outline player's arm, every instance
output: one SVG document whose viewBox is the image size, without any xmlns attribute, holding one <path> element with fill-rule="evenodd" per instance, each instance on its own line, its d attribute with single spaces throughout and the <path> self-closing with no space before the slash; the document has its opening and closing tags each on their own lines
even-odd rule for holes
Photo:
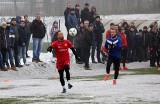
<svg viewBox="0 0 160 104">
<path fill-rule="evenodd" d="M 47 49 L 48 52 L 52 52 L 52 50 L 55 46 L 55 45 L 54 41 Z"/>
<path fill-rule="evenodd" d="M 80 61 L 80 59 L 77 54 L 76 50 L 72 47 L 70 48 L 75 56 L 75 59 L 78 61 Z"/>
</svg>

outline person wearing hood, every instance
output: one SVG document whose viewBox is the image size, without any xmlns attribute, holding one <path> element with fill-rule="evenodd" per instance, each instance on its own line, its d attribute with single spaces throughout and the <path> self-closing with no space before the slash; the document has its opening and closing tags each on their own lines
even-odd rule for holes
<svg viewBox="0 0 160 104">
<path fill-rule="evenodd" d="M 16 16 L 16 24 L 19 28 L 21 20 L 22 19 L 21 16 Z"/>
<path fill-rule="evenodd" d="M 9 56 L 10 63 L 11 67 L 11 70 L 17 71 L 17 70 L 14 63 L 13 58 L 13 53 L 15 38 L 15 34 L 14 29 L 9 26 L 7 28 L 7 23 L 3 22 L 0 28 L 0 32 L 2 41 L 2 47 L 1 51 L 3 56 L 3 64 L 5 67 L 6 63 L 6 59 L 8 62 L 7 53 Z M 7 67 L 9 67 L 8 65 Z"/>
<path fill-rule="evenodd" d="M 73 4 L 69 3 L 68 2 L 66 10 L 64 11 L 65 23 L 65 25 L 68 33 L 69 29 L 68 26 L 68 22 L 67 17 L 68 19 L 68 15 L 70 12 L 71 7 L 72 9 L 72 5 Z"/>
<path fill-rule="evenodd" d="M 92 63 L 96 63 L 97 63 L 97 62 L 96 62 L 94 56 L 95 58 L 95 51 L 97 48 L 97 58 L 98 63 L 103 63 L 101 60 L 100 55 L 101 48 L 103 39 L 103 34 L 105 31 L 104 27 L 100 20 L 100 16 L 96 16 L 96 21 L 94 23 L 93 40 L 92 51 Z"/>
<path fill-rule="evenodd" d="M 21 21 L 20 23 L 20 27 L 18 29 L 19 37 L 19 41 L 18 46 L 19 44 L 19 52 L 18 50 L 19 54 L 19 59 L 20 61 L 22 57 L 23 59 L 23 61 L 24 65 L 28 66 L 30 64 L 27 63 L 26 56 L 26 47 L 28 39 L 27 41 L 28 37 L 27 33 L 28 34 L 26 27 L 25 29 L 25 21 Z"/>
<path fill-rule="evenodd" d="M 56 21 L 54 21 L 52 27 L 50 31 L 51 40 L 51 44 L 55 41 L 57 40 L 57 36 L 54 34 L 59 31 L 58 24 L 58 22 Z M 54 48 L 52 51 L 53 57 L 57 57 L 56 56 Z"/>
<path fill-rule="evenodd" d="M 69 29 L 73 28 L 77 28 L 78 26 L 78 21 L 75 13 L 75 9 L 73 7 L 70 11 L 70 12 L 67 18 L 68 27 Z M 67 39 L 71 41 L 72 44 L 73 42 L 73 36 L 72 36 L 68 34 L 67 37 Z"/>
<path fill-rule="evenodd" d="M 31 32 L 30 28 L 32 24 L 29 20 L 29 19 L 28 15 L 26 15 L 24 16 L 25 22 L 25 27 L 27 31 L 27 37 L 26 50 L 26 57 L 29 58 L 30 56 L 28 54 L 28 49 L 30 41 L 31 33 Z"/>
<path fill-rule="evenodd" d="M 90 21 L 90 17 L 89 4 L 87 3 L 85 3 L 85 7 L 84 8 L 81 12 L 81 21 L 83 22 L 87 20 Z"/>
<path fill-rule="evenodd" d="M 33 55 L 32 62 L 43 62 L 40 60 L 40 56 L 42 45 L 42 40 L 45 36 L 46 32 L 46 28 L 44 24 L 41 20 L 41 18 L 40 14 L 37 14 L 35 20 L 33 20 L 31 27 L 31 32 L 33 33 L 32 37 L 33 41 Z"/>
<path fill-rule="evenodd" d="M 20 67 L 19 68 L 24 66 L 22 65 L 20 65 L 19 55 L 18 57 L 19 54 L 18 53 L 19 48 L 18 50 L 18 43 L 19 39 L 18 28 L 20 26 L 17 25 L 16 18 L 12 18 L 11 21 L 11 28 L 13 28 L 15 33 L 15 38 L 14 51 L 14 55 L 15 63 L 16 67 Z"/>
</svg>

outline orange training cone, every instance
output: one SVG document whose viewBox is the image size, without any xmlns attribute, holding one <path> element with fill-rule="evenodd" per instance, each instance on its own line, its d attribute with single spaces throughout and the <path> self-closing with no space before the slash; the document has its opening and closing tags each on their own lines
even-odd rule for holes
<svg viewBox="0 0 160 104">
<path fill-rule="evenodd" d="M 58 76 L 53 76 L 54 79 L 58 79 Z"/>
<path fill-rule="evenodd" d="M 3 80 L 4 83 L 8 83 L 10 81 L 8 80 Z"/>
<path fill-rule="evenodd" d="M 156 69 L 160 71 L 160 68 L 158 68 Z"/>
</svg>

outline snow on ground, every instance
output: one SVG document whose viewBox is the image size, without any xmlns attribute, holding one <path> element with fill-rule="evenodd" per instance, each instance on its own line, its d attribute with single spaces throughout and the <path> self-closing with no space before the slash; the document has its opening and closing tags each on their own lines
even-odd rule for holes
<svg viewBox="0 0 160 104">
<path fill-rule="evenodd" d="M 120 79 L 118 79 L 118 84 L 115 86 L 112 85 L 112 80 L 104 81 L 102 80 L 105 74 L 105 64 L 94 64 L 90 63 L 91 67 L 94 70 L 87 71 L 83 69 L 83 65 L 79 65 L 75 64 L 74 56 L 71 53 L 71 75 L 72 79 L 73 89 L 67 90 L 67 94 L 61 94 L 62 89 L 60 83 L 58 79 L 53 79 L 53 77 L 58 76 L 57 69 L 56 71 L 55 63 L 51 63 L 52 57 L 51 53 L 41 53 L 41 60 L 45 61 L 42 63 L 31 63 L 32 58 L 27 59 L 31 66 L 25 66 L 22 68 L 18 68 L 18 72 L 11 71 L 5 72 L 0 71 L 0 104 L 1 104 L 2 98 L 7 99 L 11 98 L 21 100 L 25 102 L 15 103 L 16 104 L 32 103 L 37 104 L 53 104 L 59 103 L 63 104 L 68 103 L 79 103 L 86 104 L 84 103 L 107 104 L 137 104 L 160 104 L 160 89 L 159 91 L 160 85 L 160 76 L 152 74 L 153 75 L 130 75 L 135 72 L 125 71 L 120 71 Z M 102 16 L 103 19 L 110 19 L 143 20 L 159 20 L 160 14 L 136 14 L 132 15 L 122 15 Z M 133 63 L 127 64 L 128 69 L 149 68 L 149 62 L 145 62 L 139 63 L 138 61 Z M 60 19 L 62 24 L 64 24 L 64 21 L 63 17 L 49 17 L 44 20 L 48 26 L 47 30 L 49 30 L 51 26 L 51 21 Z M 66 33 L 65 26 L 61 24 L 61 29 Z M 48 42 L 47 38 L 45 38 L 43 42 Z M 28 53 L 32 56 L 32 50 Z M 10 82 L 4 82 L 4 80 L 8 80 Z M 7 104 L 13 104 L 12 102 Z M 110 73 L 113 75 L 113 72 Z"/>
<path fill-rule="evenodd" d="M 51 57 L 51 53 L 42 53 L 41 58 L 45 63 L 31 63 L 31 59 L 32 58 L 28 59 L 30 66 L 26 66 L 23 68 L 19 68 L 17 72 L 12 71 L 4 72 L 0 71 L 0 98 L 10 98 L 19 99 L 23 101 L 27 102 L 27 104 L 54 104 L 58 103 L 62 104 L 67 103 L 74 103 L 72 104 L 78 103 L 82 104 L 89 103 L 94 104 L 92 103 L 99 104 L 117 104 L 121 103 L 126 104 L 135 104 L 133 103 L 140 104 L 159 104 L 160 102 L 159 96 L 160 92 L 159 88 L 160 86 L 159 80 L 160 76 L 158 75 L 130 75 L 131 72 L 125 71 L 120 72 L 120 79 L 118 79 L 118 85 L 114 86 L 112 84 L 112 80 L 104 81 L 105 80 L 96 79 L 97 74 L 103 79 L 105 72 L 105 64 L 90 64 L 93 70 L 87 71 L 83 69 L 83 65 L 79 65 L 75 64 L 73 56 L 71 54 L 71 72 L 73 88 L 74 89 L 68 90 L 66 94 L 61 94 L 62 88 L 58 79 L 53 79 L 54 76 L 59 76 L 55 67 L 55 63 L 50 63 Z M 149 68 L 149 62 L 144 62 L 140 63 L 137 62 L 128 64 L 127 65 L 130 69 L 145 68 Z M 9 80 L 9 82 L 3 82 L 3 80 Z M 15 104 L 23 104 L 22 102 Z M 32 51 L 30 51 L 31 56 Z M 126 74 L 122 76 L 121 74 Z M 110 74 L 113 75 L 113 72 Z"/>
</svg>

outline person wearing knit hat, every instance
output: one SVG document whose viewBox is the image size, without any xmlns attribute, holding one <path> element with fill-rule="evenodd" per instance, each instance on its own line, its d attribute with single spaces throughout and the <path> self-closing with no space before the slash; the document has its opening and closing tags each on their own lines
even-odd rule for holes
<svg viewBox="0 0 160 104">
<path fill-rule="evenodd" d="M 7 27 L 7 23 L 5 22 L 3 22 L 1 23 L 2 27 L 1 25 L 0 30 L 1 38 L 3 42 L 1 51 L 3 58 L 3 63 L 4 67 L 6 65 L 7 67 L 5 71 L 7 71 L 9 69 L 16 71 L 17 71 L 13 60 L 14 55 L 13 57 L 13 52 L 15 41 L 15 33 L 13 28 L 9 27 Z M 9 66 L 8 61 L 9 59 L 11 67 Z M 7 56 L 7 53 L 9 57 L 5 57 Z"/>
<path fill-rule="evenodd" d="M 1 25 L 0 26 L 7 25 L 7 23 L 5 22 L 1 22 Z"/>
<path fill-rule="evenodd" d="M 85 3 L 85 6 L 88 7 L 90 5 L 87 3 Z"/>
<path fill-rule="evenodd" d="M 8 71 L 8 70 L 5 66 L 3 62 L 2 49 L 1 51 L 2 47 L 2 42 L 3 44 L 2 35 L 0 32 L 0 70 L 3 71 Z M 1 27 L 0 28 L 2 28 L 2 26 L 5 26 L 6 28 L 6 23 L 4 22 L 3 21 L 0 25 Z"/>
<path fill-rule="evenodd" d="M 95 17 L 97 18 L 95 19 L 99 18 L 100 20 L 100 16 L 99 15 Z"/>
<path fill-rule="evenodd" d="M 19 38 L 18 27 L 20 26 L 17 25 L 16 18 L 12 18 L 11 21 L 11 28 L 13 28 L 15 32 L 15 41 L 14 50 L 14 54 L 15 66 L 20 68 L 24 66 L 22 65 L 20 65 L 20 63 L 18 51 L 19 50 L 18 47 Z"/>
</svg>

